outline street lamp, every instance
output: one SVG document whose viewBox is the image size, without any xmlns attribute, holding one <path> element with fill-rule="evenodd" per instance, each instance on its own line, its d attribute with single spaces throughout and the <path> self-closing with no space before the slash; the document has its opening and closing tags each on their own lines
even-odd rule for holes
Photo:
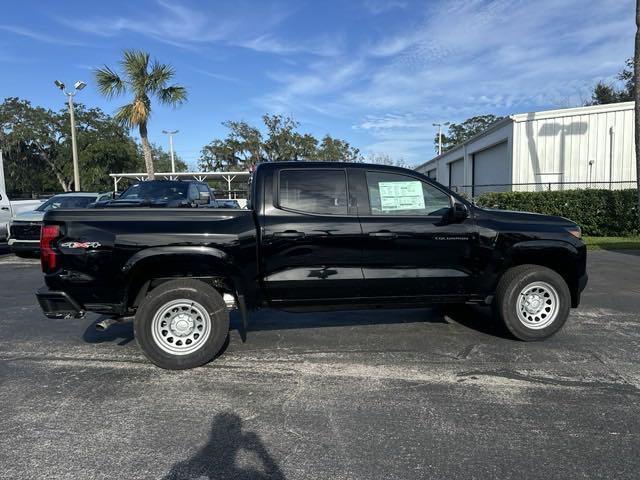
<svg viewBox="0 0 640 480">
<path fill-rule="evenodd" d="M 438 155 L 442 155 L 442 126 L 449 126 L 451 122 L 446 122 L 442 123 L 433 123 L 433 126 L 437 126 L 438 128 Z"/>
<path fill-rule="evenodd" d="M 65 89 L 65 83 L 55 79 L 54 84 L 58 88 L 67 96 L 70 116 L 72 143 L 73 166 L 74 172 L 74 187 L 75 191 L 81 191 L 77 149 L 76 136 L 76 130 L 74 113 L 73 98 L 78 92 L 86 87 L 86 83 L 82 81 L 78 81 L 74 84 L 74 88 L 73 92 L 67 92 Z"/>
<path fill-rule="evenodd" d="M 173 135 L 178 134 L 179 130 L 170 131 L 166 130 L 163 130 L 162 133 L 167 134 L 169 137 L 170 155 L 171 159 L 171 163 L 172 173 L 175 173 L 175 163 L 174 156 L 173 139 Z"/>
</svg>

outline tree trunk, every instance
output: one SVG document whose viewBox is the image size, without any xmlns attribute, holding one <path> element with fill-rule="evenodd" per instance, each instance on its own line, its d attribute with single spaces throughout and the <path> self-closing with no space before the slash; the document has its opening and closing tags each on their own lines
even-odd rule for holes
<svg viewBox="0 0 640 480">
<path fill-rule="evenodd" d="M 635 146 L 636 166 L 637 188 L 637 214 L 640 223 L 640 0 L 637 0 L 636 5 L 636 28 L 634 62 L 634 89 L 635 111 Z"/>
<path fill-rule="evenodd" d="M 40 152 L 40 156 L 50 168 L 56 177 L 57 180 L 60 184 L 64 192 L 70 192 L 71 188 L 72 181 L 65 178 L 63 174 L 60 170 L 49 157 L 47 153 L 40 147 L 38 146 Z"/>
<path fill-rule="evenodd" d="M 154 169 L 151 146 L 148 139 L 147 127 L 146 123 L 142 123 L 139 125 L 139 129 L 145 162 L 146 169 L 149 181 L 155 179 Z"/>
</svg>

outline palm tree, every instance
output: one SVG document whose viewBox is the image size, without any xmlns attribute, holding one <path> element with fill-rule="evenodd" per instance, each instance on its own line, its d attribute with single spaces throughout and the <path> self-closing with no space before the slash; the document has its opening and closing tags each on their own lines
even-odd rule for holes
<svg viewBox="0 0 640 480">
<path fill-rule="evenodd" d="M 155 60 L 150 63 L 150 55 L 146 52 L 135 50 L 125 50 L 121 62 L 123 77 L 107 66 L 94 70 L 99 92 L 109 99 L 123 94 L 128 91 L 133 94 L 133 100 L 129 103 L 120 107 L 115 114 L 115 119 L 128 128 L 138 127 L 142 145 L 147 173 L 150 180 L 154 180 L 154 171 L 152 151 L 148 138 L 147 125 L 151 115 L 151 97 L 155 96 L 160 103 L 175 106 L 186 101 L 188 95 L 184 86 L 169 83 L 175 73 L 173 67 L 167 64 L 162 64 Z"/>
</svg>

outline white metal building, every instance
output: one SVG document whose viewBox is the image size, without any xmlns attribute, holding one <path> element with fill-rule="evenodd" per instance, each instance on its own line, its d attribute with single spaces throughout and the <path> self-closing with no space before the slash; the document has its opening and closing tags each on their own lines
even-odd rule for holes
<svg viewBox="0 0 640 480">
<path fill-rule="evenodd" d="M 553 110 L 512 115 L 494 124 L 485 131 L 416 168 L 443 184 L 473 196 L 489 191 L 562 189 L 579 188 L 633 188 L 636 177 L 634 130 L 634 102 Z"/>
</svg>

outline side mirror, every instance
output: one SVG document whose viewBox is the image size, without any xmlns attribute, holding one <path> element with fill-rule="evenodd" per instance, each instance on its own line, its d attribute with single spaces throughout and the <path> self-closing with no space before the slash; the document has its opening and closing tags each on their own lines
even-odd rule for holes
<svg viewBox="0 0 640 480">
<path fill-rule="evenodd" d="M 113 192 L 112 195 L 112 199 L 117 199 L 121 196 L 121 192 Z"/>
<path fill-rule="evenodd" d="M 455 200 L 451 211 L 451 215 L 452 221 L 461 221 L 469 217 L 469 211 L 468 207 L 464 204 L 456 201 Z"/>
</svg>

